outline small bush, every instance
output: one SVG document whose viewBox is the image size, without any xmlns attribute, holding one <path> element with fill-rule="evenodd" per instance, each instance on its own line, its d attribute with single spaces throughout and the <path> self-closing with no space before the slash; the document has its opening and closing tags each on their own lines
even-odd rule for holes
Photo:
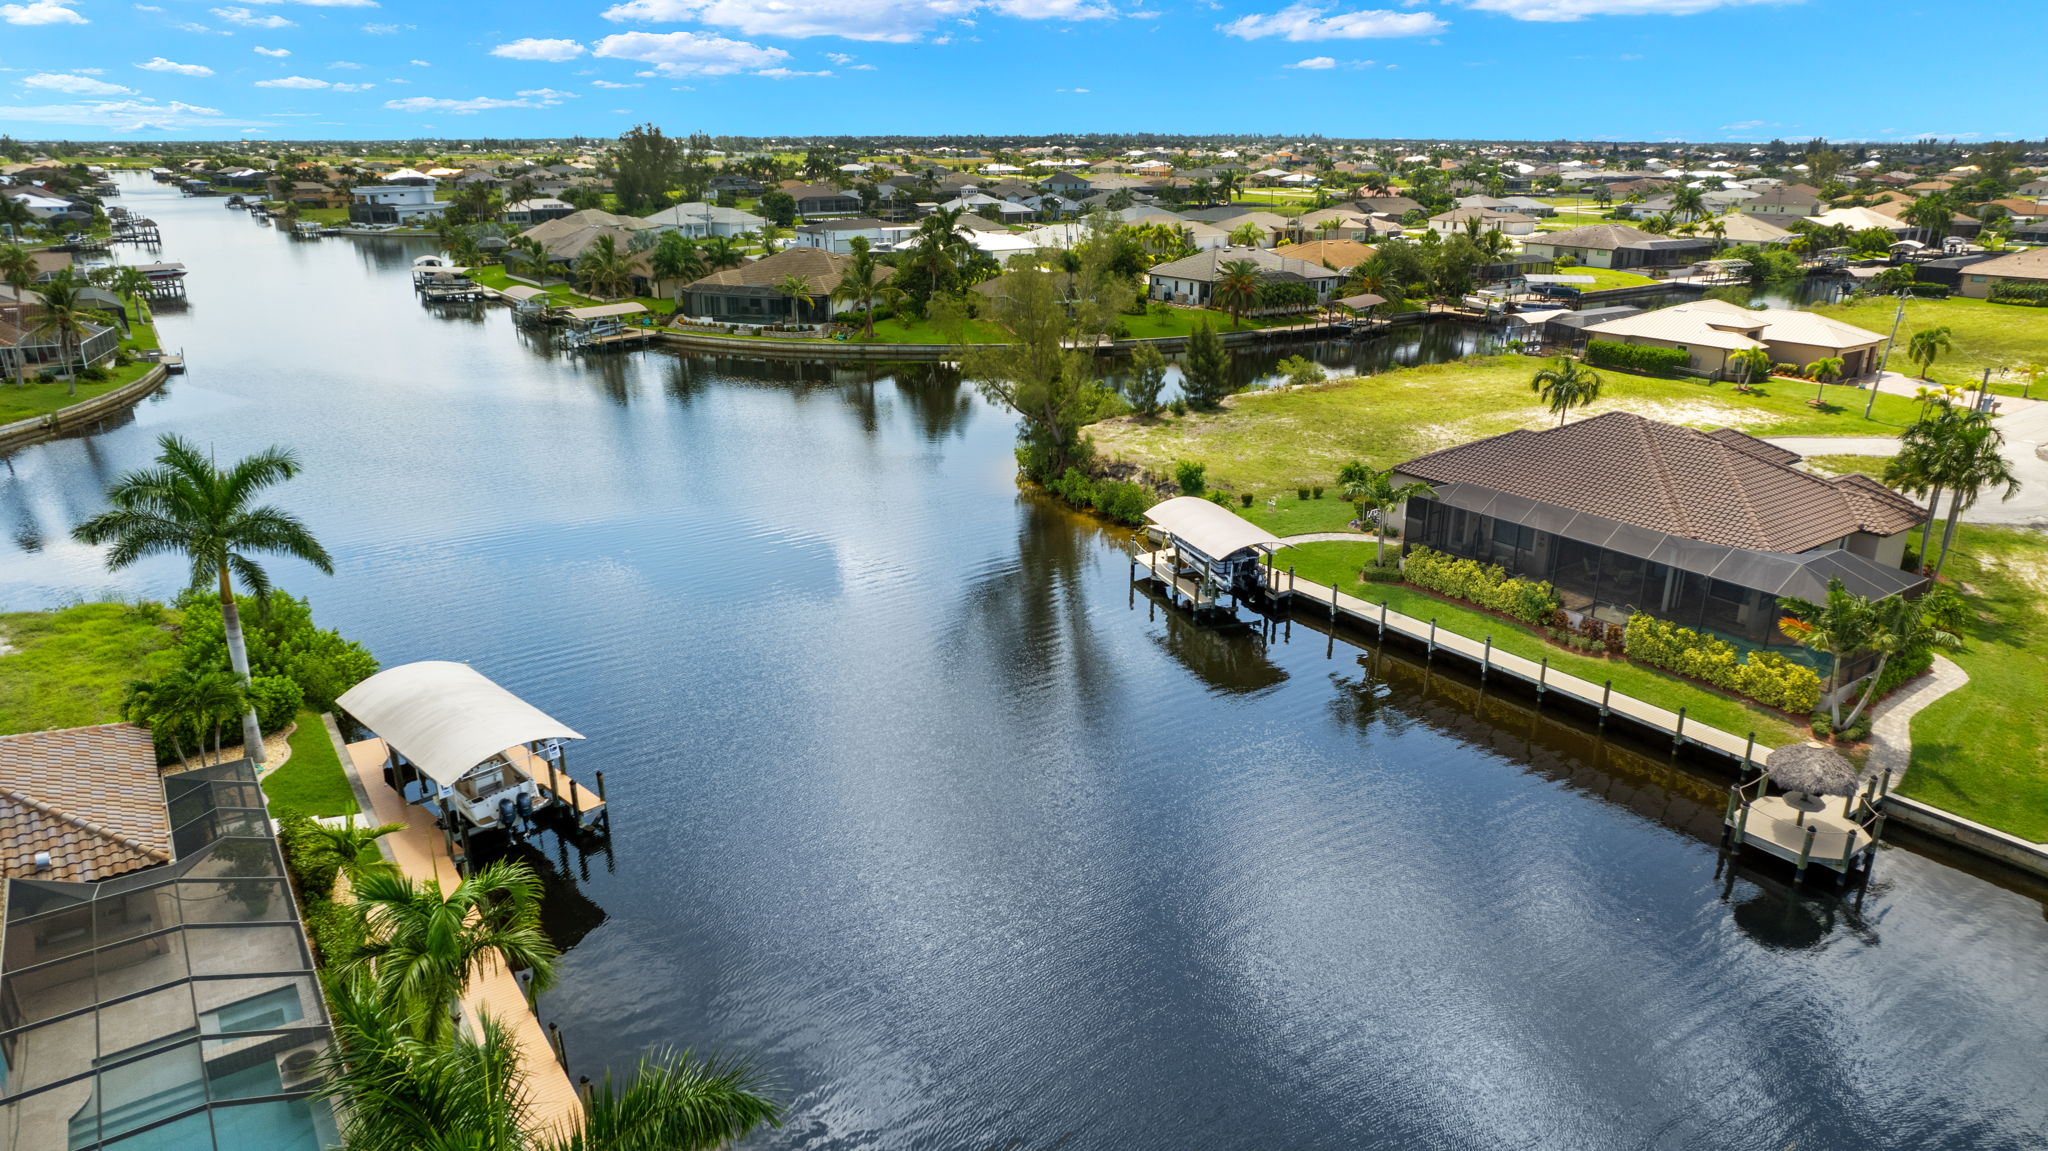
<svg viewBox="0 0 2048 1151">
<path fill-rule="evenodd" d="M 1175 465 L 1175 479 L 1176 485 L 1182 494 L 1199 496 L 1206 492 L 1206 468 L 1204 464 L 1190 461 L 1178 461 Z"/>
<path fill-rule="evenodd" d="M 111 374 L 106 368 L 95 365 L 87 368 L 79 373 L 79 378 L 88 382 L 103 382 L 111 378 Z"/>
<path fill-rule="evenodd" d="M 1547 582 L 1509 578 L 1502 567 L 1454 557 L 1423 547 L 1411 549 L 1405 565 L 1405 575 L 1409 582 L 1489 609 L 1523 622 L 1540 626 L 1549 621 L 1559 605 L 1554 588 Z"/>
<path fill-rule="evenodd" d="M 1242 507 L 1248 509 L 1252 507 L 1254 502 L 1254 495 L 1251 493 L 1241 493 L 1240 498 Z"/>
<path fill-rule="evenodd" d="M 1322 499 L 1324 494 L 1324 488 L 1315 486 L 1312 490 L 1312 497 L 1318 500 Z"/>
<path fill-rule="evenodd" d="M 293 720 L 304 704 L 304 692 L 298 683 L 287 676 L 275 675 L 260 675 L 251 677 L 249 685 L 250 701 L 257 713 L 260 729 L 267 734 L 280 731 Z"/>
<path fill-rule="evenodd" d="M 1093 506 L 1097 513 L 1112 521 L 1136 527 L 1144 522 L 1144 515 L 1154 502 L 1152 495 L 1140 485 L 1125 481 L 1106 481 L 1096 485 Z"/>
<path fill-rule="evenodd" d="M 1639 612 L 1631 616 L 1624 633 L 1624 649 L 1629 658 L 1687 675 L 1788 712 L 1811 711 L 1820 698 L 1820 680 L 1813 670 L 1772 652 L 1754 651 L 1740 659 L 1735 648 L 1725 641 Z"/>
<path fill-rule="evenodd" d="M 1305 501 L 1310 498 L 1310 488 L 1297 488 L 1297 496 L 1298 500 Z"/>
<path fill-rule="evenodd" d="M 1186 416 L 1189 410 L 1189 405 L 1184 397 L 1177 397 L 1167 405 L 1168 410 L 1175 416 Z"/>
<path fill-rule="evenodd" d="M 1363 582 L 1396 583 L 1401 582 L 1405 576 L 1398 560 L 1390 557 L 1388 563 L 1380 564 L 1369 562 L 1362 567 L 1358 578 Z"/>
</svg>

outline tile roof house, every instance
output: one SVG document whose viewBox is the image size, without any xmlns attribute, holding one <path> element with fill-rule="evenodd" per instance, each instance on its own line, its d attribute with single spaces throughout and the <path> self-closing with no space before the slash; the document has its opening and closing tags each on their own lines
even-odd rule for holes
<svg viewBox="0 0 2048 1151">
<path fill-rule="evenodd" d="M 0 877 L 86 881 L 106 878 L 167 862 L 171 856 L 170 826 L 164 807 L 153 739 L 146 730 L 127 724 L 110 724 L 0 737 Z"/>
<path fill-rule="evenodd" d="M 1783 221 L 1815 215 L 1821 209 L 1821 200 L 1816 189 L 1801 185 L 1781 185 L 1768 188 L 1743 202 L 1738 210 L 1745 214 L 1775 218 Z"/>
<path fill-rule="evenodd" d="M 1688 263 L 1711 254 L 1715 245 L 1708 240 L 1652 234 L 1626 224 L 1601 223 L 1555 232 L 1531 235 L 1524 242 L 1524 253 L 1546 259 L 1564 255 L 1583 265 L 1618 269 L 1674 266 Z"/>
<path fill-rule="evenodd" d="M 737 268 L 720 270 L 687 285 L 685 309 L 689 314 L 729 323 L 758 323 L 800 321 L 813 322 L 835 316 L 856 306 L 851 302 L 831 299 L 854 257 L 809 246 L 793 246 Z M 813 296 L 801 305 L 779 289 L 792 276 L 804 278 Z M 877 269 L 877 282 L 885 282 L 896 270 L 885 265 Z"/>
<path fill-rule="evenodd" d="M 1345 274 L 1320 265 L 1261 248 L 1223 247 L 1155 266 L 1148 270 L 1148 296 L 1153 299 L 1211 307 L 1216 282 L 1222 278 L 1221 265 L 1239 260 L 1248 260 L 1259 266 L 1262 283 L 1306 282 L 1314 291 L 1318 302 L 1327 302 L 1342 283 Z"/>
<path fill-rule="evenodd" d="M 1398 465 L 1399 478 L 1432 484 L 1434 495 L 1407 503 L 1405 539 L 1414 544 L 1507 567 L 1514 574 L 1552 581 L 1568 609 L 1619 624 L 1634 609 L 1759 645 L 1789 643 L 1776 631 L 1778 597 L 1824 598 L 1829 578 L 1839 578 L 1855 593 L 1878 598 L 1908 591 L 1924 581 L 1901 568 L 1906 542 L 1925 514 L 1915 503 L 1863 476 L 1824 478 L 1798 469 L 1799 456 L 1730 428 L 1704 432 L 1619 411 L 1540 431 L 1520 430 L 1433 452 Z"/>
<path fill-rule="evenodd" d="M 1590 338 L 1684 350 L 1690 354 L 1692 369 L 1720 378 L 1730 378 L 1729 353 L 1760 348 L 1768 352 L 1774 363 L 1793 363 L 1803 368 L 1821 358 L 1843 358 L 1843 378 L 1854 378 L 1873 371 L 1884 336 L 1816 313 L 1792 309 L 1752 309 L 1723 301 L 1702 299 L 1586 327 Z"/>
<path fill-rule="evenodd" d="M 1369 259 L 1378 251 L 1374 247 L 1348 239 L 1327 239 L 1286 246 L 1278 250 L 1282 255 L 1311 262 L 1336 271 L 1346 272 Z"/>
<path fill-rule="evenodd" d="M 1987 299 L 2000 283 L 2010 281 L 2037 285 L 2048 283 L 2048 247 L 2017 252 L 1971 265 L 1962 273 L 1960 295 L 1975 299 Z"/>
</svg>

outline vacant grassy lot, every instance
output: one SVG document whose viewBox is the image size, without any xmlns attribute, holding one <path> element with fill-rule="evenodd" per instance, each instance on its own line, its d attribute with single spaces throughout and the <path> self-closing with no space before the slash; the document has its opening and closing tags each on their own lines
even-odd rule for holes
<svg viewBox="0 0 2048 1151">
<path fill-rule="evenodd" d="M 2048 697 L 2048 535 L 2035 530 L 1963 526 L 1945 572 L 1977 592 L 1978 617 L 1964 634 L 1965 650 L 1949 656 L 1970 675 L 1970 684 L 1931 704 L 1914 718 L 1912 763 L 1900 791 L 1909 796 L 2037 842 L 2048 842 L 2048 714 L 2042 705 Z"/>
<path fill-rule="evenodd" d="M 1891 457 L 1883 456 L 1837 454 L 1807 456 L 1804 461 L 1818 471 L 1833 475 L 1860 474 L 1881 480 Z"/>
<path fill-rule="evenodd" d="M 1531 659 L 1549 658 L 1551 667 L 1598 684 L 1611 678 L 1616 691 L 1673 711 L 1685 706 L 1689 718 L 1740 735 L 1755 731 L 1760 742 L 1772 747 L 1802 737 L 1807 729 L 1779 712 L 1627 660 L 1593 657 L 1551 644 L 1538 633 L 1518 623 L 1400 584 L 1364 583 L 1355 578 L 1361 566 L 1374 556 L 1370 543 L 1326 542 L 1300 545 L 1275 557 L 1279 566 L 1293 565 L 1298 576 L 1374 603 L 1387 602 L 1390 609 L 1422 620 L 1435 619 L 1442 628 L 1476 639 L 1492 637 L 1495 648 Z"/>
<path fill-rule="evenodd" d="M 1985 367 L 1993 370 L 1993 392 L 2016 396 L 2022 392 L 2022 379 L 2016 374 L 2000 377 L 1999 370 L 2026 362 L 2048 368 L 2048 309 L 2027 308 L 1952 297 L 1947 300 L 1908 299 L 1898 330 L 1898 344 L 1886 366 L 1902 373 L 1914 372 L 1914 365 L 1905 358 L 1905 349 L 1914 331 L 1941 326 L 1950 327 L 1954 350 L 1941 356 L 1932 367 L 1931 377 L 1936 383 L 1976 386 Z M 1898 305 L 1897 297 L 1877 297 L 1837 305 L 1817 306 L 1812 310 L 1883 335 L 1890 333 Z"/>
<path fill-rule="evenodd" d="M 174 612 L 155 615 L 118 603 L 88 603 L 50 612 L 0 613 L 0 715 L 0 734 L 121 722 L 121 705 L 129 682 L 151 678 L 173 665 Z"/>
<path fill-rule="evenodd" d="M 291 754 L 283 765 L 263 778 L 262 785 L 274 817 L 302 814 L 316 817 L 357 814 L 360 808 L 320 715 L 307 709 L 296 716 L 297 728 L 289 742 Z"/>
<path fill-rule="evenodd" d="M 1220 411 L 1142 421 L 1126 417 L 1105 421 L 1091 429 L 1103 458 L 1128 460 L 1165 475 L 1181 459 L 1204 463 L 1211 486 L 1266 496 L 1305 485 L 1332 485 L 1337 467 L 1356 458 L 1383 467 L 1427 451 L 1518 428 L 1540 428 L 1556 423 L 1530 390 L 1529 379 L 1543 364 L 1530 357 L 1500 356 L 1396 370 L 1305 389 L 1246 393 L 1230 398 Z M 1733 426 L 1756 434 L 1895 435 L 1912 419 L 1916 408 L 1908 398 L 1879 394 L 1872 422 L 1860 418 L 1866 392 L 1833 386 L 1828 410 L 1810 408 L 1811 385 L 1768 389 L 1750 396 L 1695 380 L 1666 380 L 1605 371 L 1602 399 L 1572 414 L 1573 420 L 1611 410 L 1629 410 L 1653 418 L 1700 427 Z"/>
</svg>

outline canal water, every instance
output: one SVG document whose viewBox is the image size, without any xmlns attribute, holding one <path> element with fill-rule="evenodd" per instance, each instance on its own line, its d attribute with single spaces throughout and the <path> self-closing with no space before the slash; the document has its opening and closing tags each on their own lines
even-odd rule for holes
<svg viewBox="0 0 2048 1151">
<path fill-rule="evenodd" d="M 2037 1148 L 2047 1141 L 2048 931 L 2042 894 L 1909 847 L 1888 847 L 1860 900 L 1793 892 L 1775 872 L 1726 868 L 1714 844 L 1723 781 L 1418 661 L 1312 631 L 1199 628 L 1131 591 L 1118 535 L 1016 491 L 1010 420 L 946 376 L 649 353 L 577 360 L 536 347 L 501 310 L 439 314 L 414 301 L 404 271 L 414 250 L 392 241 L 292 242 L 222 206 L 131 181 L 124 203 L 163 222 L 164 256 L 190 265 L 190 303 L 162 320 L 192 371 L 103 433 L 20 450 L 0 478 L 0 606 L 29 609 L 97 595 L 170 596 L 182 575 L 167 562 L 112 576 L 65 534 L 165 431 L 194 437 L 227 459 L 276 442 L 297 448 L 307 471 L 280 494 L 334 551 L 335 578 L 280 562 L 273 575 L 388 664 L 462 658 L 591 737 L 569 753 L 578 773 L 607 772 L 616 833 L 609 853 L 534 852 L 558 876 L 550 923 L 570 951 L 542 1014 L 561 1025 L 574 1072 L 595 1076 L 661 1044 L 748 1054 L 776 1079 L 789 1121 L 748 1146 L 826 1149 L 1698 1149 Z"/>
</svg>

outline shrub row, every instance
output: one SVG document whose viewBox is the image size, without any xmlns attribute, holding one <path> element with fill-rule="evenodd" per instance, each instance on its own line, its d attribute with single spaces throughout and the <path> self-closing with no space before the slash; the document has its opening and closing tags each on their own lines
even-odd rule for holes
<svg viewBox="0 0 2048 1151">
<path fill-rule="evenodd" d="M 1530 625 L 1543 626 L 1560 605 L 1551 583 L 1508 577 L 1503 567 L 1453 557 L 1419 545 L 1411 550 L 1402 568 L 1409 583 L 1493 610 Z"/>
<path fill-rule="evenodd" d="M 1813 670 L 1774 653 L 1755 651 L 1743 659 L 1731 643 L 1639 612 L 1631 616 L 1624 633 L 1625 653 L 1632 659 L 1690 676 L 1788 712 L 1809 713 L 1819 702 L 1821 687 L 1819 677 Z"/>
<path fill-rule="evenodd" d="M 1990 302 L 2038 306 L 2048 306 L 2048 283 L 2029 283 L 2006 280 L 1994 284 L 1987 295 Z"/>
<path fill-rule="evenodd" d="M 1115 522 L 1136 526 L 1144 523 L 1144 514 L 1155 502 L 1151 494 L 1140 485 L 1126 481 L 1112 480 L 1098 480 L 1072 467 L 1047 485 L 1050 491 L 1072 505 L 1093 510 L 1098 514 Z"/>
<path fill-rule="evenodd" d="M 1585 357 L 1587 361 L 1596 366 L 1653 374 L 1668 374 L 1691 366 L 1689 353 L 1675 349 L 1595 339 L 1588 342 Z"/>
</svg>

